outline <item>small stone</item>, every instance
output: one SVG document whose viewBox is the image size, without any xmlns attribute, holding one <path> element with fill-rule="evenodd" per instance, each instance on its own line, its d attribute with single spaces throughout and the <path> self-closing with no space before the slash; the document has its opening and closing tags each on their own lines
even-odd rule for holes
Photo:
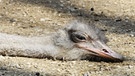
<svg viewBox="0 0 135 76">
<path fill-rule="evenodd" d="M 87 72 L 86 73 L 85 72 L 83 76 L 90 76 L 90 74 L 91 73 Z"/>
<path fill-rule="evenodd" d="M 133 32 L 131 31 L 129 35 L 131 37 L 135 37 L 135 32 Z"/>
<path fill-rule="evenodd" d="M 35 73 L 36 76 L 40 76 L 40 73 L 38 72 Z"/>
<path fill-rule="evenodd" d="M 2 18 L 1 14 L 0 17 L 1 18 Z"/>
<path fill-rule="evenodd" d="M 122 19 L 116 19 L 116 22 L 118 22 L 122 21 Z"/>
<path fill-rule="evenodd" d="M 10 19 L 11 24 L 12 23 L 17 21 L 14 19 Z"/>
<path fill-rule="evenodd" d="M 42 22 L 51 20 L 52 19 L 46 18 L 40 18 L 41 23 Z"/>
<path fill-rule="evenodd" d="M 71 12 L 76 11 L 76 8 L 70 7 L 69 7 L 67 8 L 71 10 L 69 11 L 73 11 Z"/>
<path fill-rule="evenodd" d="M 93 7 L 89 10 L 94 11 L 94 8 Z"/>
</svg>

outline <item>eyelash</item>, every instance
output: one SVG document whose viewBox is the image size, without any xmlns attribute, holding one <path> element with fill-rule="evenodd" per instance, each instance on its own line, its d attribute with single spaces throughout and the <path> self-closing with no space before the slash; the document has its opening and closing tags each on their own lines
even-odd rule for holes
<svg viewBox="0 0 135 76">
<path fill-rule="evenodd" d="M 72 33 L 70 37 L 71 40 L 76 43 L 79 42 L 83 42 L 87 40 L 86 36 L 84 35 L 85 36 L 81 35 L 78 34 Z"/>
<path fill-rule="evenodd" d="M 86 37 L 80 35 L 76 35 L 76 39 L 77 38 L 81 40 L 86 40 Z"/>
</svg>

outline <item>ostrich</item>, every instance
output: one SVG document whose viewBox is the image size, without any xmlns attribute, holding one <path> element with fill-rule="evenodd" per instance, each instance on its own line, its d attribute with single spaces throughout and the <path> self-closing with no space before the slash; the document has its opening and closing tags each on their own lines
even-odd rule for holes
<svg viewBox="0 0 135 76">
<path fill-rule="evenodd" d="M 82 22 L 78 21 L 74 21 L 68 24 L 67 24 L 65 28 L 60 29 L 56 32 L 52 34 L 46 36 L 34 37 L 28 37 L 15 35 L 11 35 L 3 33 L 0 33 L 0 55 L 17 56 L 29 57 L 40 58 L 52 58 L 62 60 L 78 60 L 83 59 L 95 61 L 114 61 L 119 62 L 123 61 L 123 56 L 113 51 L 105 44 L 107 40 L 102 32 L 92 24 L 91 25 L 85 24 Z"/>
</svg>

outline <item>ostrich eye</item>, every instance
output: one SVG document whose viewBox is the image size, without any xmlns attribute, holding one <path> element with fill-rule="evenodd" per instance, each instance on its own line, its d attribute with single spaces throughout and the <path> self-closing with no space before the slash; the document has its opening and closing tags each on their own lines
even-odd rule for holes
<svg viewBox="0 0 135 76">
<path fill-rule="evenodd" d="M 82 41 L 82 40 L 86 40 L 87 39 L 83 36 L 79 35 L 75 35 L 76 38 Z"/>
<path fill-rule="evenodd" d="M 70 36 L 70 37 L 72 41 L 77 43 L 78 42 L 83 42 L 87 40 L 87 38 L 86 34 L 80 33 L 82 32 L 73 32 Z"/>
</svg>

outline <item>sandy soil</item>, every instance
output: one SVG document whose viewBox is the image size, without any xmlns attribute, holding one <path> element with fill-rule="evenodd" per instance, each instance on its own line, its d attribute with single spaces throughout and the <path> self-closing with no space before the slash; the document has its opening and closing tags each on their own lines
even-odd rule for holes
<svg viewBox="0 0 135 76">
<path fill-rule="evenodd" d="M 27 58 L 23 57 L 16 57 L 0 56 L 0 76 L 55 76 L 135 76 L 135 4 L 134 6 L 135 2 L 134 0 L 79 0 L 26 0 L 0 0 L 0 32 L 12 34 L 15 34 L 29 36 L 37 36 L 50 33 L 50 32 L 54 32 L 58 29 L 62 27 L 64 27 L 65 24 L 74 19 L 79 19 L 87 21 L 93 21 L 97 27 L 101 28 L 106 34 L 109 40 L 108 45 L 114 50 L 115 50 L 120 53 L 126 58 L 124 62 L 120 63 L 116 63 L 96 62 L 91 62 L 83 60 L 79 61 L 61 61 L 55 60 L 57 61 L 46 59 Z"/>
</svg>

